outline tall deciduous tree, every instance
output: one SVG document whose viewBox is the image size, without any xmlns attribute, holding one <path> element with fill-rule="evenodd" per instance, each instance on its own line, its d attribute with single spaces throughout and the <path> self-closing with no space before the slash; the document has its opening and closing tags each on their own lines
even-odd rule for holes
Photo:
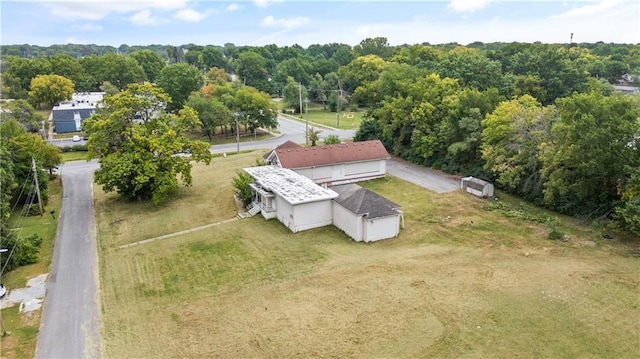
<svg viewBox="0 0 640 359">
<path fill-rule="evenodd" d="M 547 147 L 542 155 L 543 165 L 543 175 L 546 180 L 544 192 L 545 199 L 552 208 L 564 213 L 594 216 L 606 214 L 614 208 L 616 201 L 620 199 L 619 186 L 630 177 L 629 170 L 640 167 L 640 156 L 635 144 L 640 133 L 640 101 L 633 96 L 624 95 L 606 96 L 596 92 L 586 94 L 577 94 L 556 101 L 561 119 L 552 126 L 553 142 Z"/>
<path fill-rule="evenodd" d="M 231 122 L 232 118 L 231 110 L 224 105 L 221 101 L 216 98 L 208 97 L 199 92 L 195 92 L 190 95 L 185 105 L 197 110 L 200 121 L 203 134 L 207 136 L 211 142 L 214 138 L 216 128 L 227 124 Z"/>
<path fill-rule="evenodd" d="M 163 68 L 160 73 L 157 80 L 158 85 L 167 93 L 171 96 L 172 102 L 168 105 L 168 110 L 172 111 L 181 108 L 184 104 L 186 100 L 193 91 L 197 91 L 204 85 L 204 78 L 201 72 L 196 68 L 185 63 L 178 63 Z"/>
<path fill-rule="evenodd" d="M 557 112 L 554 106 L 544 107 L 534 98 L 529 95 L 525 95 L 519 98 L 509 101 L 503 102 L 483 120 L 482 141 L 482 156 L 485 161 L 485 169 L 495 176 L 497 183 L 509 191 L 533 200 L 539 200 L 542 194 L 543 185 L 541 169 L 542 165 L 540 158 L 541 153 L 551 142 L 551 126 L 557 119 Z"/>
<path fill-rule="evenodd" d="M 188 107 L 182 108 L 176 115 L 165 112 L 162 107 L 171 101 L 170 97 L 160 89 L 150 84 L 133 84 L 127 90 L 105 98 L 105 106 L 95 115 L 83 123 L 83 128 L 89 135 L 88 146 L 90 158 L 98 158 L 101 166 L 95 173 L 95 182 L 101 185 L 106 192 L 114 191 L 126 198 L 139 200 L 152 199 L 154 203 L 160 202 L 176 190 L 179 184 L 178 176 L 187 187 L 192 184 L 191 169 L 191 161 L 210 163 L 211 156 L 208 143 L 200 141 L 191 141 L 183 133 L 200 125 L 196 111 Z M 148 120 L 139 124 L 134 121 L 134 114 L 145 112 L 150 114 Z M 183 157 L 186 152 L 191 157 Z"/>
<path fill-rule="evenodd" d="M 33 102 L 36 106 L 42 103 L 52 106 L 57 102 L 70 99 L 74 92 L 74 84 L 71 80 L 59 75 L 37 75 L 31 82 L 29 95 Z"/>
<path fill-rule="evenodd" d="M 142 50 L 132 53 L 130 56 L 135 59 L 138 63 L 143 69 L 146 75 L 148 81 L 155 82 L 160 72 L 166 65 L 165 60 L 157 53 L 150 50 Z"/>
</svg>

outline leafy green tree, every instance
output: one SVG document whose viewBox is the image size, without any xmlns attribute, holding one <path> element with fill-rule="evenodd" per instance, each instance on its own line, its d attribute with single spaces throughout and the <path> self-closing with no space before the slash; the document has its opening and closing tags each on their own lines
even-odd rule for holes
<svg viewBox="0 0 640 359">
<path fill-rule="evenodd" d="M 113 53 L 109 53 L 98 57 L 95 62 L 89 65 L 88 71 L 96 80 L 100 84 L 107 81 L 116 86 L 121 90 L 127 88 L 130 84 L 143 82 L 147 80 L 145 72 L 143 68 L 133 57 L 126 55 L 120 55 Z M 85 60 L 88 65 L 92 60 Z"/>
<path fill-rule="evenodd" d="M 541 171 L 542 165 L 540 158 L 542 152 L 551 142 L 551 126 L 557 119 L 557 112 L 554 106 L 544 107 L 534 98 L 528 94 L 516 99 L 500 103 L 492 113 L 488 114 L 482 123 L 482 157 L 485 161 L 485 169 L 496 177 L 496 182 L 509 191 L 533 200 L 539 200 L 542 194 L 543 184 Z"/>
<path fill-rule="evenodd" d="M 250 185 L 253 181 L 252 177 L 247 173 L 243 171 L 236 170 L 236 176 L 232 180 L 232 185 L 234 188 L 234 193 L 238 199 L 242 202 L 243 206 L 247 206 L 252 201 L 253 197 L 253 192 Z"/>
<path fill-rule="evenodd" d="M 223 51 L 217 47 L 211 46 L 207 46 L 201 51 L 202 61 L 206 68 L 210 69 L 211 68 L 227 69 L 228 65 L 228 62 L 224 55 Z"/>
<path fill-rule="evenodd" d="M 593 92 L 586 94 L 578 94 L 555 101 L 561 118 L 551 128 L 553 140 L 545 149 L 541 156 L 543 164 L 542 171 L 545 180 L 544 197 L 547 204 L 555 210 L 574 215 L 599 216 L 609 213 L 620 199 L 619 187 L 631 177 L 629 170 L 640 167 L 640 156 L 636 147 L 640 126 L 640 100 L 633 96 L 624 95 L 604 96 L 600 93 Z"/>
<path fill-rule="evenodd" d="M 211 67 L 207 72 L 205 76 L 206 77 L 206 81 L 208 84 L 223 85 L 229 81 L 228 78 L 228 74 L 223 68 Z"/>
<path fill-rule="evenodd" d="M 339 77 L 342 81 L 341 88 L 348 92 L 353 92 L 357 87 L 367 83 L 375 81 L 380 75 L 386 63 L 381 57 L 374 55 L 365 55 L 357 58 L 347 65 L 340 68 L 338 72 Z"/>
<path fill-rule="evenodd" d="M 62 76 L 71 80 L 74 84 L 77 91 L 85 92 L 93 90 L 93 84 L 95 81 L 87 72 L 78 60 L 66 54 L 57 54 L 50 57 L 49 61 L 51 65 L 52 73 Z"/>
<path fill-rule="evenodd" d="M 218 126 L 222 126 L 230 123 L 232 119 L 232 112 L 221 101 L 216 98 L 209 98 L 198 92 L 193 92 L 187 100 L 186 105 L 196 110 L 200 120 L 203 134 L 207 136 L 210 141 L 212 141 Z"/>
<path fill-rule="evenodd" d="M 115 86 L 108 81 L 106 81 L 102 83 L 99 88 L 101 91 L 105 92 L 106 95 L 112 95 L 117 93 L 121 91 Z"/>
<path fill-rule="evenodd" d="M 71 80 L 59 75 L 39 75 L 32 79 L 30 87 L 29 95 L 32 101 L 36 106 L 42 103 L 52 106 L 57 102 L 70 99 L 74 92 L 74 85 Z"/>
<path fill-rule="evenodd" d="M 242 87 L 235 92 L 234 101 L 234 111 L 241 116 L 242 123 L 251 131 L 255 131 L 258 127 L 267 128 L 277 127 L 277 107 L 271 101 L 270 97 L 265 93 L 261 92 L 254 88 L 250 87 Z"/>
<path fill-rule="evenodd" d="M 105 106 L 99 112 L 83 123 L 83 128 L 89 135 L 88 143 L 89 157 L 99 159 L 100 169 L 95 172 L 95 181 L 107 192 L 115 191 L 125 198 L 140 200 L 152 199 L 155 204 L 165 199 L 179 187 L 178 176 L 186 186 L 192 185 L 191 161 L 209 163 L 211 158 L 208 142 L 189 140 L 183 133 L 200 125 L 196 111 L 186 106 L 175 114 L 166 113 L 162 108 L 171 101 L 170 97 L 160 89 L 150 84 L 133 84 L 127 90 L 105 98 Z M 146 112 L 150 116 L 140 124 L 134 122 L 134 115 Z M 185 157 L 185 152 L 191 156 Z"/>
<path fill-rule="evenodd" d="M 158 54 L 150 50 L 142 50 L 134 52 L 129 56 L 135 59 L 138 63 L 143 69 L 146 75 L 148 81 L 155 82 L 160 72 L 166 65 L 165 60 Z"/>
<path fill-rule="evenodd" d="M 240 54 L 236 64 L 236 71 L 241 82 L 247 85 L 254 86 L 262 81 L 266 81 L 268 77 L 268 73 L 266 67 L 266 59 L 258 53 L 253 51 L 247 51 Z"/>
<path fill-rule="evenodd" d="M 502 79 L 501 64 L 497 61 L 491 60 L 484 56 L 478 51 L 465 48 L 461 48 L 450 52 L 447 56 L 438 63 L 435 70 L 443 77 L 449 77 L 458 79 L 460 84 L 464 87 L 470 87 L 478 89 L 482 91 L 491 88 L 501 88 Z"/>
<path fill-rule="evenodd" d="M 157 80 L 158 86 L 171 96 L 172 101 L 168 106 L 168 110 L 171 111 L 182 108 L 186 100 L 193 91 L 197 91 L 204 85 L 204 78 L 199 69 L 185 63 L 179 63 L 177 64 L 169 65 L 162 69 Z"/>
<path fill-rule="evenodd" d="M 377 37 L 373 38 L 367 38 L 361 41 L 358 45 L 354 46 L 353 51 L 356 57 L 370 55 L 374 55 L 384 59 L 390 58 L 393 53 L 393 49 L 389 46 L 388 41 L 386 37 Z"/>
<path fill-rule="evenodd" d="M 6 63 L 6 70 L 2 71 L 6 73 L 19 81 L 19 88 L 15 88 L 14 93 L 19 95 L 18 98 L 25 98 L 30 87 L 31 80 L 39 75 L 43 75 L 52 74 L 52 70 L 50 62 L 45 58 L 40 58 L 28 59 L 10 56 L 5 59 Z"/>
<path fill-rule="evenodd" d="M 285 110 L 292 109 L 297 113 L 300 113 L 301 104 L 300 99 L 301 96 L 303 101 L 308 98 L 308 94 L 307 89 L 297 82 L 291 77 L 289 77 L 285 86 L 283 90 L 283 101 Z M 304 107 L 304 101 L 303 104 Z"/>
<path fill-rule="evenodd" d="M 29 132 L 38 132 L 43 126 L 45 120 L 43 116 L 37 112 L 35 110 L 32 105 L 25 100 L 19 99 L 20 100 L 9 101 L 2 104 L 4 111 L 0 111 L 0 120 L 5 121 L 10 118 L 14 120 L 25 128 Z"/>
</svg>

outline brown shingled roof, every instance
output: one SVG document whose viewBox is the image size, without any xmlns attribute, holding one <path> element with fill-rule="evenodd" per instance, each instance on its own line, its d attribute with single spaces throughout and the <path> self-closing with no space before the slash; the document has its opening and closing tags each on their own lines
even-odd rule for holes
<svg viewBox="0 0 640 359">
<path fill-rule="evenodd" d="M 391 158 L 381 141 L 377 140 L 359 142 L 298 148 L 277 148 L 274 150 L 282 167 L 291 169 L 327 165 L 339 163 L 357 162 L 362 161 L 384 159 Z"/>
<path fill-rule="evenodd" d="M 275 148 L 275 150 L 282 149 L 290 149 L 303 148 L 302 146 L 290 140 L 287 140 L 287 141 L 279 145 Z M 266 160 L 268 158 L 273 151 L 274 150 L 268 152 L 263 156 Z"/>
</svg>

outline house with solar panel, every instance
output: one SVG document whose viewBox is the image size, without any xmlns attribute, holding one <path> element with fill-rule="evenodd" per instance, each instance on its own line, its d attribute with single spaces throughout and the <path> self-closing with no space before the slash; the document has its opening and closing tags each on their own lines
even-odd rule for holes
<svg viewBox="0 0 640 359">
<path fill-rule="evenodd" d="M 380 141 L 369 141 L 327 146 L 303 147 L 288 140 L 265 156 L 269 165 L 244 169 L 252 178 L 253 199 L 248 208 L 250 216 L 260 214 L 266 219 L 276 218 L 294 232 L 320 227 L 332 224 L 356 241 L 361 242 L 371 242 L 397 236 L 403 223 L 403 214 L 401 206 L 352 182 L 384 177 L 386 173 L 386 160 L 390 157 Z"/>
<path fill-rule="evenodd" d="M 52 108 L 52 117 L 54 124 L 56 133 L 64 133 L 81 131 L 82 122 L 93 115 L 103 98 L 105 94 L 104 92 L 84 92 L 73 94 L 71 101 L 64 101 L 57 104 Z"/>
</svg>

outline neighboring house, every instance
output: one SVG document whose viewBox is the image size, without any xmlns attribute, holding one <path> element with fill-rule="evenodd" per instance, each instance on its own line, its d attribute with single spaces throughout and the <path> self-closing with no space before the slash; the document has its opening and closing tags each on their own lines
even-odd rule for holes
<svg viewBox="0 0 640 359">
<path fill-rule="evenodd" d="M 319 186 L 307 178 L 288 169 L 272 166 L 249 167 L 244 169 L 255 181 L 250 185 L 254 192 L 254 208 L 259 208 L 265 219 L 276 218 L 286 226 L 294 233 L 300 231 L 332 224 L 332 199 L 339 195 L 333 191 Z"/>
<path fill-rule="evenodd" d="M 461 179 L 461 189 L 469 193 L 482 198 L 494 197 L 494 186 L 491 182 L 469 176 L 471 177 L 465 177 Z"/>
<path fill-rule="evenodd" d="M 253 199 L 249 212 L 252 216 L 260 212 L 265 219 L 276 218 L 293 232 L 301 231 L 333 224 L 355 240 L 369 242 L 398 236 L 402 213 L 400 206 L 372 192 L 354 184 L 334 186 L 328 189 L 291 170 L 271 165 L 254 167 L 244 169 L 254 180 L 252 184 Z"/>
<path fill-rule="evenodd" d="M 53 107 L 52 111 L 54 124 L 56 133 L 76 132 L 81 130 L 81 125 L 83 121 L 91 117 L 104 96 L 104 92 L 88 92 L 83 93 L 75 93 L 72 97 L 71 101 L 62 102 Z"/>
<path fill-rule="evenodd" d="M 617 92 L 627 94 L 636 94 L 640 93 L 640 88 L 634 86 L 624 85 L 613 85 L 614 88 Z"/>
<path fill-rule="evenodd" d="M 333 224 L 344 232 L 356 241 L 372 242 L 378 240 L 396 237 L 399 233 L 403 212 L 399 209 L 402 207 L 367 189 L 361 187 L 355 184 L 346 184 L 329 187 L 339 195 L 339 196 L 333 200 Z"/>
<path fill-rule="evenodd" d="M 290 169 L 306 177 L 319 184 L 334 185 L 367 180 L 386 176 L 386 161 L 391 157 L 380 140 L 367 141 L 308 147 L 303 147 L 289 141 L 281 145 L 266 155 L 266 163 Z"/>
</svg>

